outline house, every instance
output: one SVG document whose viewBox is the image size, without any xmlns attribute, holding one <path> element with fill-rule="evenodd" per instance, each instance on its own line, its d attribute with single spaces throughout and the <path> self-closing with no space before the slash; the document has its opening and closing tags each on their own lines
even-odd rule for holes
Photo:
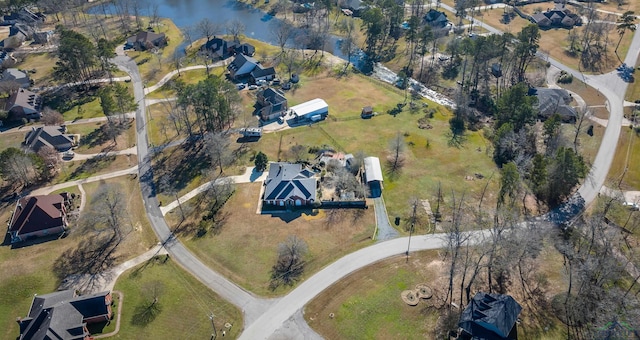
<svg viewBox="0 0 640 340">
<path fill-rule="evenodd" d="M 537 109 L 538 107 L 538 117 L 543 120 L 546 120 L 554 114 L 559 114 L 563 122 L 571 123 L 576 121 L 577 115 L 577 111 L 570 104 L 572 103 L 573 99 L 567 90 L 563 89 L 557 89 L 537 87 L 538 88 L 531 88 L 528 94 L 536 96 L 538 100 Z"/>
<path fill-rule="evenodd" d="M 215 37 L 202 45 L 201 50 L 206 50 L 213 59 L 217 59 L 222 60 L 229 58 L 237 54 L 243 54 L 249 56 L 253 56 L 255 53 L 255 48 L 253 45 L 246 43 L 241 44 L 237 42 L 232 41 L 228 41 L 220 38 Z"/>
<path fill-rule="evenodd" d="M 572 28 L 573 26 L 582 24 L 582 19 L 578 15 L 573 13 L 564 6 L 566 5 L 558 3 L 553 9 L 548 9 L 544 12 L 535 14 L 531 17 L 531 21 L 539 26 L 539 27 L 544 29 L 554 27 Z"/>
<path fill-rule="evenodd" d="M 125 49 L 134 49 L 140 51 L 156 48 L 160 48 L 166 46 L 167 42 L 167 39 L 164 33 L 159 34 L 154 32 L 148 31 L 141 31 L 135 35 L 128 38 L 125 44 Z"/>
<path fill-rule="evenodd" d="M 19 22 L 14 24 L 10 27 L 9 34 L 10 38 L 12 36 L 18 36 L 20 40 L 21 41 L 30 40 L 32 39 L 35 32 L 34 28 L 26 24 L 22 23 Z"/>
<path fill-rule="evenodd" d="M 229 77 L 234 80 L 249 77 L 254 83 L 260 80 L 271 80 L 275 78 L 276 74 L 275 69 L 272 67 L 265 68 L 254 58 L 241 53 L 235 55 L 235 57 L 232 63 L 227 68 L 229 72 Z"/>
<path fill-rule="evenodd" d="M 285 114 L 288 108 L 288 104 L 283 92 L 272 88 L 265 88 L 267 89 L 262 89 L 257 92 L 257 103 L 260 107 L 259 112 L 260 119 L 264 121 L 269 121 L 277 118 Z"/>
<path fill-rule="evenodd" d="M 33 37 L 34 43 L 38 44 L 45 45 L 49 43 L 53 35 L 53 31 L 40 31 L 38 32 L 34 32 Z"/>
<path fill-rule="evenodd" d="M 59 339 L 82 339 L 86 340 L 93 339 L 87 328 L 87 324 L 97 323 L 112 320 L 112 295 L 109 291 L 87 295 L 77 296 L 73 290 L 64 290 L 40 296 L 35 295 L 30 308 L 28 316 L 17 320 L 20 327 L 20 335 L 18 339 L 32 340 Z"/>
<path fill-rule="evenodd" d="M 265 181 L 265 187 L 263 199 L 263 203 L 281 207 L 298 206 L 305 206 L 312 205 L 316 200 L 316 179 L 313 172 L 307 169 L 303 169 L 301 164 L 295 164 L 280 162 L 270 164 L 268 176 Z"/>
<path fill-rule="evenodd" d="M 34 126 L 26 135 L 23 144 L 25 147 L 37 153 L 41 148 L 47 146 L 53 148 L 59 152 L 63 152 L 68 150 L 77 145 L 73 135 L 66 134 L 66 127 L 62 126 L 45 126 L 36 128 Z"/>
<path fill-rule="evenodd" d="M 383 186 L 382 185 L 383 179 L 382 174 L 382 170 L 380 164 L 379 158 L 375 157 L 364 157 L 365 178 L 366 182 L 369 186 L 371 194 L 371 197 L 380 197 Z"/>
<path fill-rule="evenodd" d="M 41 98 L 38 94 L 22 88 L 10 95 L 6 102 L 5 109 L 9 114 L 9 120 L 33 119 L 37 119 L 41 118 L 41 108 L 42 102 Z"/>
<path fill-rule="evenodd" d="M 27 88 L 31 85 L 31 81 L 27 73 L 16 68 L 9 68 L 5 69 L 1 76 L 0 81 L 2 83 L 15 83 L 19 87 L 23 88 Z"/>
<path fill-rule="evenodd" d="M 425 14 L 424 19 L 425 23 L 434 28 L 445 28 L 447 25 L 449 21 L 448 22 L 447 16 L 444 12 L 433 9 L 431 9 Z"/>
<path fill-rule="evenodd" d="M 368 8 L 368 6 L 364 5 L 362 1 L 360 0 L 344 0 L 344 1 L 341 6 L 343 13 L 350 13 L 347 15 L 351 15 L 355 17 L 359 17 L 362 13 L 362 12 Z M 348 12 L 345 11 L 350 11 Z"/>
<path fill-rule="evenodd" d="M 516 322 L 522 308 L 510 295 L 484 293 L 479 291 L 462 313 L 460 317 L 459 326 L 461 329 L 460 339 L 517 339 L 517 331 Z"/>
<path fill-rule="evenodd" d="M 68 225 L 67 218 L 67 205 L 69 201 L 68 193 L 62 193 L 60 194 L 55 194 L 25 197 L 21 198 L 17 201 L 15 209 L 9 223 L 8 231 L 11 237 L 11 243 L 16 243 L 24 241 L 28 239 L 63 233 Z"/>
<path fill-rule="evenodd" d="M 325 119 L 328 115 L 328 104 L 322 99 L 318 98 L 311 100 L 292 107 L 290 109 L 291 114 L 294 116 L 294 120 L 297 121 L 307 119 L 313 122 Z"/>
</svg>

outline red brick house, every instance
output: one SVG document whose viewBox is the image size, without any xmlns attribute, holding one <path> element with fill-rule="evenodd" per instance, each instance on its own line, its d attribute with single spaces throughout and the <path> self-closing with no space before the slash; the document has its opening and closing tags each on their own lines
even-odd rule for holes
<svg viewBox="0 0 640 340">
<path fill-rule="evenodd" d="M 93 294 L 77 296 L 73 290 L 65 290 L 40 296 L 35 295 L 27 317 L 17 319 L 20 329 L 19 340 L 72 339 L 78 339 L 89 340 L 93 339 L 86 326 L 88 324 L 109 321 L 112 317 L 112 299 L 111 292 L 104 292 Z"/>
<path fill-rule="evenodd" d="M 26 197 L 19 199 L 9 223 L 9 232 L 11 236 L 11 243 L 16 243 L 24 241 L 28 239 L 63 233 L 68 225 L 67 218 L 67 213 L 68 193 L 63 193 L 59 194 L 55 194 Z"/>
</svg>

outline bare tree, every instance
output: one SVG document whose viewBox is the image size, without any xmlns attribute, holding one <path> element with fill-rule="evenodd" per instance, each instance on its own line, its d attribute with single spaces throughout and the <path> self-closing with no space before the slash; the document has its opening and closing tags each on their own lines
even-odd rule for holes
<svg viewBox="0 0 640 340">
<path fill-rule="evenodd" d="M 0 154 L 0 174 L 5 181 L 16 184 L 28 186 L 34 182 L 41 175 L 41 169 L 37 166 L 39 161 L 38 156 L 32 153 L 26 153 L 19 149 L 12 147 L 3 150 Z"/>
<path fill-rule="evenodd" d="M 303 273 L 306 262 L 303 259 L 308 251 L 308 248 L 306 242 L 296 236 L 290 235 L 285 242 L 279 244 L 278 249 L 278 257 L 275 265 L 272 267 L 270 287 L 274 290 L 281 285 L 292 285 L 299 280 Z"/>
<path fill-rule="evenodd" d="M 60 155 L 54 147 L 48 146 L 41 147 L 37 154 L 43 160 L 44 164 L 43 170 L 43 175 L 48 178 L 54 177 L 57 173 L 59 169 L 60 161 L 61 163 Z"/>
<path fill-rule="evenodd" d="M 284 22 L 279 22 L 281 21 L 275 22 L 275 21 L 270 24 L 271 34 L 274 36 L 276 44 L 280 47 L 280 52 L 276 59 L 285 54 L 285 47 L 290 40 L 294 36 L 294 31 L 292 27 L 288 24 Z"/>
<path fill-rule="evenodd" d="M 244 33 L 246 27 L 245 26 L 243 22 L 238 19 L 234 19 L 226 23 L 226 30 L 229 35 L 233 35 L 234 39 L 234 41 L 239 42 L 239 35 Z"/>
<path fill-rule="evenodd" d="M 574 151 L 578 152 L 579 137 L 585 127 L 585 123 L 586 123 L 590 114 L 590 110 L 586 107 L 579 107 L 576 111 L 576 121 L 574 125 L 575 132 L 573 141 Z"/>
<path fill-rule="evenodd" d="M 390 154 L 388 158 L 388 162 L 391 174 L 396 174 L 404 165 L 405 158 L 403 153 L 406 148 L 403 135 L 399 131 L 394 138 L 390 141 L 389 150 Z"/>
<path fill-rule="evenodd" d="M 220 132 L 207 135 L 207 144 L 208 152 L 210 156 L 213 167 L 219 167 L 220 173 L 222 175 L 224 167 L 232 163 L 233 159 L 232 155 L 230 151 L 230 144 L 229 135 L 224 132 Z"/>
<path fill-rule="evenodd" d="M 49 107 L 45 107 L 42 113 L 42 118 L 39 120 L 45 125 L 61 125 L 65 123 L 63 115 L 58 112 L 59 111 L 54 110 Z"/>
<path fill-rule="evenodd" d="M 127 211 L 127 204 L 125 196 L 120 185 L 111 183 L 102 182 L 98 189 L 91 199 L 91 209 L 84 217 L 84 225 L 100 233 L 111 233 L 110 242 L 108 243 L 113 243 L 117 246 L 131 230 L 131 226 Z"/>
<path fill-rule="evenodd" d="M 220 25 L 213 22 L 209 18 L 204 18 L 196 24 L 196 29 L 202 36 L 206 37 L 208 43 L 211 39 L 211 38 L 220 33 L 222 28 Z"/>
<path fill-rule="evenodd" d="M 292 158 L 297 162 L 301 161 L 306 159 L 307 151 L 307 147 L 303 145 L 297 144 L 292 146 L 289 150 L 289 153 Z"/>
</svg>

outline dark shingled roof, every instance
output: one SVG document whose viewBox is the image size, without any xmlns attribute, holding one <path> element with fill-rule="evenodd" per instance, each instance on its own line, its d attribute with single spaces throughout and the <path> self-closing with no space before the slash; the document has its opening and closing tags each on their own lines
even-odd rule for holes
<svg viewBox="0 0 640 340">
<path fill-rule="evenodd" d="M 510 332 L 514 326 L 522 308 L 511 296 L 507 295 L 478 292 L 470 303 L 463 312 L 460 318 L 459 327 L 463 329 L 465 335 L 470 336 L 474 339 L 509 339 Z"/>
<path fill-rule="evenodd" d="M 316 182 L 312 172 L 306 169 L 303 170 L 301 164 L 281 163 L 271 163 L 268 176 L 266 180 L 264 198 L 266 200 L 286 200 L 299 198 L 306 200 L 316 200 Z"/>
<path fill-rule="evenodd" d="M 59 194 L 35 196 L 21 198 L 16 205 L 16 209 L 12 217 L 9 227 L 9 232 L 15 232 L 19 235 L 25 234 L 57 227 L 63 224 L 63 216 L 62 207 L 65 199 L 63 195 Z"/>
</svg>

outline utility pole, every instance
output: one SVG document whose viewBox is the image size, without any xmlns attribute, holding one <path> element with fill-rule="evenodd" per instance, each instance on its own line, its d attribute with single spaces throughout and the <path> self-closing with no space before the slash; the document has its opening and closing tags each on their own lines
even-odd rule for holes
<svg viewBox="0 0 640 340">
<path fill-rule="evenodd" d="M 217 334 L 214 322 L 214 315 L 212 312 L 209 316 L 213 330 L 213 332 L 211 336 L 211 340 L 215 340 L 217 338 Z"/>
</svg>

